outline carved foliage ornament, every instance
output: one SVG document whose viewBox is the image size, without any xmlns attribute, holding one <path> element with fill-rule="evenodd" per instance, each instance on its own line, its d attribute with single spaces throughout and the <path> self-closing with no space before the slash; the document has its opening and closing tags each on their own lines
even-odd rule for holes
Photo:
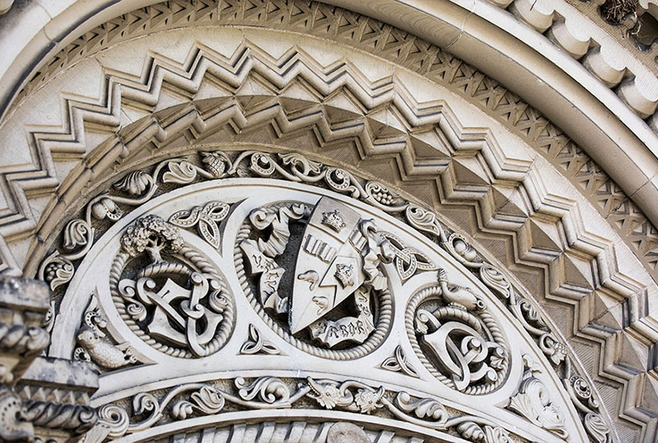
<svg viewBox="0 0 658 443">
<path fill-rule="evenodd" d="M 531 422 L 554 433 L 565 440 L 569 435 L 565 428 L 565 418 L 557 406 L 552 403 L 549 391 L 540 379 L 535 376 L 537 373 L 541 372 L 539 368 L 529 355 L 524 355 L 524 360 L 526 368 L 518 393 L 511 399 L 508 408 L 523 416 Z"/>
<path fill-rule="evenodd" d="M 127 229 L 121 239 L 121 250 L 113 262 L 110 274 L 110 286 L 113 299 L 119 313 L 131 329 L 145 341 L 166 354 L 181 357 L 201 357 L 214 353 L 222 347 L 232 331 L 234 319 L 234 302 L 219 271 L 198 252 L 184 242 L 177 228 L 155 215 L 148 215 L 139 219 Z"/>
<path fill-rule="evenodd" d="M 107 404 L 100 409 L 101 424 L 106 436 L 112 439 L 147 430 L 165 421 L 167 415 L 176 421 L 208 415 L 222 414 L 229 404 L 247 409 L 286 409 L 298 407 L 331 410 L 341 410 L 359 414 L 384 414 L 415 425 L 439 431 L 455 432 L 468 441 L 490 443 L 504 443 L 512 441 L 509 432 L 487 419 L 448 411 L 438 399 L 427 397 L 416 397 L 404 391 L 391 391 L 382 386 L 374 387 L 356 380 L 339 381 L 313 378 L 286 380 L 270 376 L 248 380 L 238 376 L 230 384 L 220 381 L 212 383 L 192 383 L 178 386 L 160 395 L 141 393 L 133 397 L 131 411 L 114 404 Z"/>
</svg>

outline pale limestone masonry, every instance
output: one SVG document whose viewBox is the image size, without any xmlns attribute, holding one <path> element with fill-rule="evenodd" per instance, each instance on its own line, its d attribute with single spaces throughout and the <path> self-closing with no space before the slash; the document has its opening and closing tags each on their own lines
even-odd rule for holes
<svg viewBox="0 0 658 443">
<path fill-rule="evenodd" d="M 172 0 L 19 0 L 0 3 L 0 441 L 58 443 L 161 442 L 484 442 L 653 443 L 658 437 L 658 65 L 652 38 L 658 38 L 656 1 L 496 0 Z"/>
</svg>

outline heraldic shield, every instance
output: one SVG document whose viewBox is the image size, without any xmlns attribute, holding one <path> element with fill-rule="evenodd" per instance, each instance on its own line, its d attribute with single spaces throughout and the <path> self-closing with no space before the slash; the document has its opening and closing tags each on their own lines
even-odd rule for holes
<svg viewBox="0 0 658 443">
<path fill-rule="evenodd" d="M 312 336 L 332 346 L 347 339 L 362 342 L 373 329 L 370 307 L 370 289 L 384 290 L 386 281 L 378 266 L 381 261 L 389 262 L 393 257 L 393 252 L 388 241 L 379 236 L 372 220 L 361 219 L 360 215 L 349 207 L 328 197 L 322 197 L 314 209 L 303 235 L 302 242 L 296 264 L 292 298 L 289 313 L 289 326 L 293 335 L 310 326 Z M 339 322 L 318 321 L 354 293 L 357 308 L 361 313 L 370 314 L 344 318 Z"/>
<path fill-rule="evenodd" d="M 269 208 L 258 208 L 251 211 L 248 222 L 257 230 L 252 238 L 245 238 L 238 245 L 247 260 L 253 276 L 260 275 L 257 286 L 261 305 L 273 316 L 287 315 L 288 328 L 291 334 L 301 336 L 301 332 L 308 329 L 311 339 L 332 348 L 344 342 L 363 343 L 374 330 L 375 316 L 371 308 L 371 297 L 375 291 L 387 291 L 388 281 L 382 270 L 381 263 L 391 263 L 395 256 L 395 248 L 385 235 L 379 233 L 374 220 L 361 218 L 360 214 L 350 207 L 329 197 L 322 197 L 312 210 L 305 204 L 291 203 Z M 295 221 L 306 221 L 299 245 L 290 284 L 281 285 L 286 269 L 285 260 L 276 260 L 284 253 L 293 234 L 289 225 Z M 353 294 L 355 303 L 339 314 L 333 310 Z M 356 311 L 356 316 L 347 315 L 347 311 Z"/>
</svg>

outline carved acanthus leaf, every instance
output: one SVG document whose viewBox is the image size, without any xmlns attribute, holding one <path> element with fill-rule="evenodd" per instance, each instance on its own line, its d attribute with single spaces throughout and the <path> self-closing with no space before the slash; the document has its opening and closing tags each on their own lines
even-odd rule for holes
<svg viewBox="0 0 658 443">
<path fill-rule="evenodd" d="M 562 438 L 566 439 L 569 435 L 565 427 L 565 419 L 556 405 L 551 402 L 550 396 L 549 392 L 541 380 L 534 376 L 535 370 L 530 362 L 527 368 L 517 394 L 511 398 L 508 408 L 518 413 L 534 424 L 550 431 Z M 529 356 L 523 356 L 528 361 L 532 362 Z"/>
</svg>

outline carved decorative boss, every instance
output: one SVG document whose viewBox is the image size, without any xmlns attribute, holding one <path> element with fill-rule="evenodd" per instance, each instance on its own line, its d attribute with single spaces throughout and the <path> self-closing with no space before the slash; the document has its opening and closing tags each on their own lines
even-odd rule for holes
<svg viewBox="0 0 658 443">
<path fill-rule="evenodd" d="M 247 264 L 259 305 L 270 317 L 277 331 L 293 337 L 293 343 L 300 344 L 306 350 L 313 351 L 317 345 L 329 349 L 344 349 L 368 343 L 368 348 L 360 347 L 358 353 L 374 347 L 373 335 L 377 335 L 376 340 L 381 340 L 382 331 L 376 333 L 377 329 L 386 328 L 390 319 L 390 295 L 388 291 L 388 281 L 380 265 L 392 262 L 396 256 L 396 250 L 388 239 L 381 233 L 373 220 L 361 218 L 360 214 L 346 205 L 324 196 L 313 209 L 306 205 L 293 203 L 256 209 L 249 215 L 249 223 L 238 242 L 239 249 Z M 284 254 L 293 244 L 299 245 L 294 264 Z M 343 354 L 329 354 L 336 357 Z"/>
<path fill-rule="evenodd" d="M 110 283 L 113 299 L 122 318 L 137 335 L 157 349 L 170 355 L 181 357 L 202 357 L 213 353 L 220 349 L 229 337 L 233 327 L 235 309 L 233 300 L 219 271 L 203 256 L 183 241 L 178 228 L 155 215 L 148 215 L 137 220 L 121 237 L 121 252 L 115 257 L 110 274 Z"/>
</svg>

